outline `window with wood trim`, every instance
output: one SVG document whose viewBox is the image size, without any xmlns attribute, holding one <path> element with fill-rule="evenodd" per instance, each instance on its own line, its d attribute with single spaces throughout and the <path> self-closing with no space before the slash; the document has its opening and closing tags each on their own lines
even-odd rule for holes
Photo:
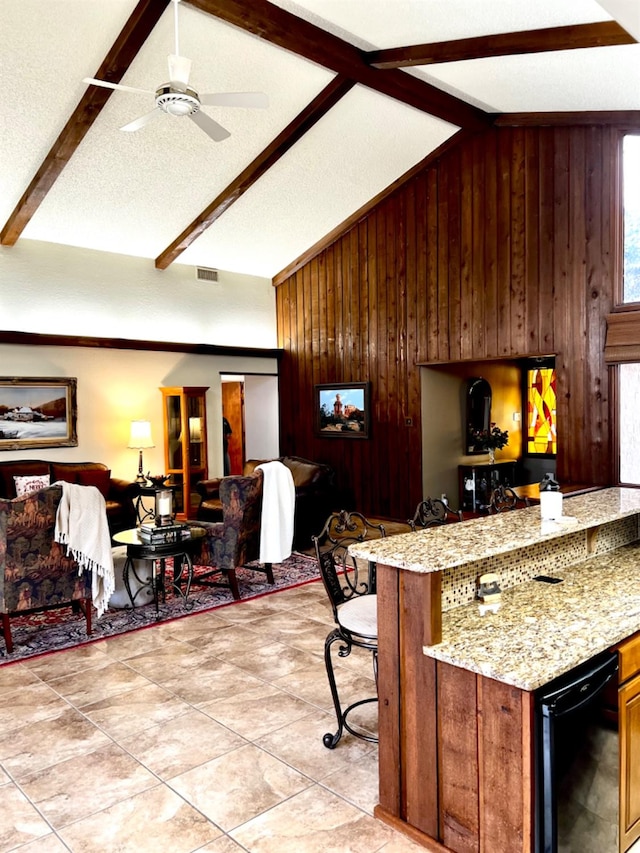
<svg viewBox="0 0 640 853">
<path fill-rule="evenodd" d="M 525 452 L 527 456 L 555 456 L 557 452 L 556 399 L 556 376 L 555 363 L 553 359 L 529 364 L 525 374 L 526 430 L 525 438 L 526 442 L 526 448 Z"/>
<path fill-rule="evenodd" d="M 640 485 L 640 363 L 619 364 L 619 410 L 618 414 L 619 424 L 620 458 L 620 484 Z"/>
<path fill-rule="evenodd" d="M 623 184 L 624 253 L 623 274 L 623 303 L 640 302 L 640 135 L 626 134 L 623 139 L 623 162 L 622 166 Z"/>
</svg>

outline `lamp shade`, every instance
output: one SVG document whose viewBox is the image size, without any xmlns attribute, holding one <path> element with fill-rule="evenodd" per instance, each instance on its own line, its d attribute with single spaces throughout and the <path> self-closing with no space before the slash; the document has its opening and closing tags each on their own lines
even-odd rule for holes
<svg viewBox="0 0 640 853">
<path fill-rule="evenodd" d="M 130 435 L 128 447 L 134 449 L 151 448 L 155 446 L 153 442 L 151 431 L 151 425 L 149 421 L 143 420 L 133 420 L 130 426 Z"/>
</svg>

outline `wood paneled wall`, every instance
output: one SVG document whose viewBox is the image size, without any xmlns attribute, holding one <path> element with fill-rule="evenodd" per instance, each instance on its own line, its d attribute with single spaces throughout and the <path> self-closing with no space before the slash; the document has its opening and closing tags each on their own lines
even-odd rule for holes
<svg viewBox="0 0 640 853">
<path fill-rule="evenodd" d="M 609 379 L 603 356 L 606 314 L 611 310 L 619 259 L 619 132 L 604 126 L 493 129 L 462 142 L 372 210 L 365 218 L 277 287 L 278 342 L 284 349 L 281 370 L 281 451 L 331 463 L 338 472 L 340 486 L 351 489 L 353 506 L 367 513 L 405 519 L 421 498 L 421 416 L 419 364 L 491 359 L 553 353 L 557 354 L 559 451 L 556 469 L 561 482 L 608 484 L 614 479 L 609 420 Z M 367 380 L 371 382 L 372 430 L 369 440 L 314 437 L 313 384 Z"/>
</svg>

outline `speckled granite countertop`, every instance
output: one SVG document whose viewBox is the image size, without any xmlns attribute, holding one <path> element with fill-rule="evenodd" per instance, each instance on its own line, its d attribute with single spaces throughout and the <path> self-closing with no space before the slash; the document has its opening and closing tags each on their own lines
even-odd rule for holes
<svg viewBox="0 0 640 853">
<path fill-rule="evenodd" d="M 640 489 L 611 488 L 563 499 L 564 523 L 541 522 L 539 505 L 412 533 L 402 534 L 352 545 L 349 550 L 354 556 L 394 567 L 421 573 L 433 572 L 512 551 L 547 540 L 554 539 L 579 530 L 584 530 L 631 515 L 640 513 Z"/>
<path fill-rule="evenodd" d="M 635 543 L 564 570 L 553 572 L 553 576 L 563 578 L 563 583 L 556 584 L 528 581 L 503 592 L 500 611 L 481 616 L 477 602 L 443 613 L 442 643 L 423 648 L 426 655 L 526 690 L 533 690 L 640 630 L 640 543 Z"/>
</svg>

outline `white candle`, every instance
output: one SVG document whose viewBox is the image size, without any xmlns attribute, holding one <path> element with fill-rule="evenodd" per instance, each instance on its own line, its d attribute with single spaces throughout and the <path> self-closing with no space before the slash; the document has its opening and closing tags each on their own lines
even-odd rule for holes
<svg viewBox="0 0 640 853">
<path fill-rule="evenodd" d="M 158 512 L 160 516 L 167 516 L 171 515 L 171 496 L 170 494 L 166 495 L 163 495 L 158 498 Z"/>
</svg>

